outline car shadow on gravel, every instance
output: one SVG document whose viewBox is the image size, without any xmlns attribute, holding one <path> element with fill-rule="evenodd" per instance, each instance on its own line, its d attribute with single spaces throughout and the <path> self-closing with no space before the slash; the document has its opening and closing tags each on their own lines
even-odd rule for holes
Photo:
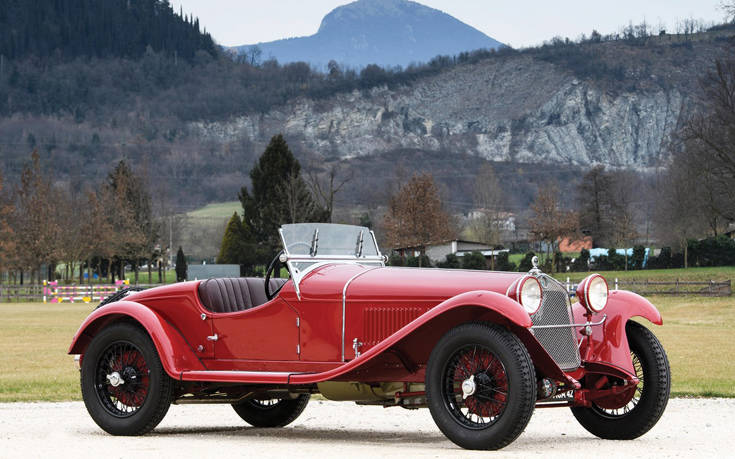
<svg viewBox="0 0 735 459">
<path fill-rule="evenodd" d="M 260 439 L 271 438 L 275 441 L 281 441 L 285 439 L 300 440 L 312 440 L 316 442 L 327 440 L 349 443 L 359 442 L 364 443 L 397 443 L 435 444 L 449 441 L 439 432 L 428 432 L 424 433 L 418 432 L 405 432 L 360 430 L 311 428 L 305 427 L 267 429 L 251 427 L 242 427 L 223 426 L 219 427 L 185 428 L 168 427 L 157 428 L 148 436 L 171 436 L 195 434 L 210 434 L 214 436 L 224 435 L 229 436 L 254 437 Z"/>
</svg>

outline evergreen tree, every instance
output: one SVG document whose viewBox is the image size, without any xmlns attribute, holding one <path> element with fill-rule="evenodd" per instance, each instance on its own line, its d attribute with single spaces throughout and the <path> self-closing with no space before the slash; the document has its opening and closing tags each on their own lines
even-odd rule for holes
<svg viewBox="0 0 735 459">
<path fill-rule="evenodd" d="M 224 264 L 236 264 L 240 265 L 240 274 L 243 276 L 253 275 L 255 272 L 255 265 L 257 261 L 257 252 L 258 248 L 248 227 L 242 221 L 237 212 L 235 212 L 229 221 L 225 231 L 217 260 L 217 263 Z"/>
<path fill-rule="evenodd" d="M 186 259 L 183 250 L 181 246 L 179 246 L 176 257 L 176 268 L 175 266 L 177 281 L 178 282 L 186 281 L 188 268 Z"/>
<path fill-rule="evenodd" d="M 252 191 L 243 186 L 238 196 L 243 208 L 243 224 L 252 231 L 254 241 L 259 245 L 257 256 L 259 263 L 268 263 L 270 257 L 279 249 L 281 244 L 278 229 L 283 224 L 303 222 L 324 222 L 328 216 L 325 211 L 316 204 L 307 186 L 301 177 L 301 167 L 281 134 L 273 137 L 251 172 Z"/>
<path fill-rule="evenodd" d="M 240 264 L 241 252 L 242 222 L 237 212 L 234 212 L 226 227 L 223 237 L 218 256 L 216 260 L 218 264 Z"/>
</svg>

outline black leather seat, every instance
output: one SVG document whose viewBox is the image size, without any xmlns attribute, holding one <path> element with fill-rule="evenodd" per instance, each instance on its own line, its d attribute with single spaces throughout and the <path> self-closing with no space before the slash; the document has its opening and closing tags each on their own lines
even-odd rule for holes
<svg viewBox="0 0 735 459">
<path fill-rule="evenodd" d="M 267 302 L 264 287 L 264 278 L 220 278 L 208 279 L 200 282 L 198 289 L 200 300 L 206 309 L 216 313 L 226 313 L 246 310 L 263 304 Z M 270 289 L 273 293 L 285 283 L 287 279 L 271 278 L 270 283 Z"/>
</svg>

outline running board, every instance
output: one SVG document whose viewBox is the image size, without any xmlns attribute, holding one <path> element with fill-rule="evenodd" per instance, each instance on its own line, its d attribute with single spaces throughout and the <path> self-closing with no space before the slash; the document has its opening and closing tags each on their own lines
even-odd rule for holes
<svg viewBox="0 0 735 459">
<path fill-rule="evenodd" d="M 235 383 L 274 384 L 288 384 L 290 376 L 295 373 L 285 372 L 265 372 L 243 371 L 188 371 L 180 373 L 180 381 L 187 381 L 216 382 Z"/>
</svg>

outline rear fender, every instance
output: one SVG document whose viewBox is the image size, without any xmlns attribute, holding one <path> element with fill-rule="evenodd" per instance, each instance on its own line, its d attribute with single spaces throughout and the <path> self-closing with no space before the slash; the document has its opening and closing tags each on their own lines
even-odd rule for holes
<svg viewBox="0 0 735 459">
<path fill-rule="evenodd" d="M 581 341 L 580 353 L 584 361 L 604 363 L 621 369 L 634 377 L 635 372 L 632 364 L 625 326 L 629 319 L 633 317 L 642 317 L 657 325 L 663 325 L 662 316 L 656 307 L 643 297 L 632 292 L 621 290 L 614 290 L 609 292 L 607 305 L 602 312 L 593 316 L 592 321 L 597 323 L 603 314 L 607 316 L 603 326 L 592 326 L 591 345 L 582 333 L 583 329 L 577 329 L 577 336 Z M 584 307 L 577 302 L 573 307 L 575 322 L 582 323 L 586 321 Z"/>
<path fill-rule="evenodd" d="M 135 322 L 145 329 L 155 346 L 162 364 L 167 374 L 175 379 L 180 379 L 181 372 L 195 370 L 207 370 L 198 358 L 191 347 L 176 328 L 151 309 L 138 303 L 130 301 L 119 301 L 97 309 L 88 316 L 76 333 L 68 350 L 68 354 L 84 354 L 89 344 L 96 334 L 109 325 L 116 322 L 126 320 Z"/>
</svg>

